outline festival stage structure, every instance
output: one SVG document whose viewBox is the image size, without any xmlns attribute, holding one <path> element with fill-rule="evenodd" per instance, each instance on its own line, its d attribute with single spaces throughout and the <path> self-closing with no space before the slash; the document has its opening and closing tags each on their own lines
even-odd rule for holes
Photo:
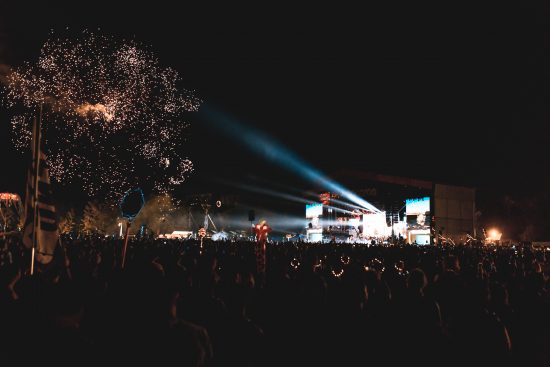
<svg viewBox="0 0 550 367">
<path fill-rule="evenodd" d="M 410 244 L 434 244 L 442 241 L 455 242 L 465 242 L 470 238 L 476 238 L 475 207 L 475 188 L 442 184 L 428 181 L 357 171 L 343 171 L 334 176 L 337 180 L 352 188 L 357 195 L 371 204 L 376 209 L 360 207 L 346 200 L 336 193 L 330 192 L 321 192 L 317 199 L 306 205 L 307 240 L 313 242 L 378 242 L 402 240 Z"/>
</svg>

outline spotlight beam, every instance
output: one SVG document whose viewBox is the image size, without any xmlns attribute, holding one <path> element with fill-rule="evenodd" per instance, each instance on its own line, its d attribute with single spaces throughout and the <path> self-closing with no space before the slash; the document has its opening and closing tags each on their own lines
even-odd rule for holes
<svg viewBox="0 0 550 367">
<path fill-rule="evenodd" d="M 267 189 L 244 184 L 240 184 L 227 181 L 224 181 L 226 184 L 249 191 L 258 193 L 287 200 L 290 201 L 307 204 L 311 204 L 313 201 L 296 196 Z M 340 208 L 328 205 L 324 205 L 325 207 L 330 208 L 336 211 L 348 214 L 353 214 L 353 212 Z"/>
<path fill-rule="evenodd" d="M 207 104 L 204 104 L 199 113 L 206 118 L 207 121 L 215 124 L 223 132 L 238 139 L 255 152 L 310 181 L 338 194 L 363 208 L 376 213 L 381 211 L 371 204 L 340 184 L 330 179 L 285 147 L 264 133 L 255 130 L 216 110 Z"/>
<path fill-rule="evenodd" d="M 284 190 L 302 195 L 302 196 L 306 196 L 314 198 L 318 201 L 319 199 L 319 194 L 311 191 L 305 191 L 299 190 L 294 187 L 271 181 L 270 181 L 256 177 L 255 176 L 253 180 L 265 183 L 267 185 L 275 186 L 282 190 Z M 329 200 L 334 203 L 354 209 L 365 210 L 364 208 L 357 205 L 352 204 L 352 203 L 333 198 Z"/>
</svg>

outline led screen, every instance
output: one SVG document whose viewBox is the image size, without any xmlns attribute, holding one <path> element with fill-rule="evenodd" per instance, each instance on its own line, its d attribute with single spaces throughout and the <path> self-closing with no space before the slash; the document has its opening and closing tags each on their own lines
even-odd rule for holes
<svg viewBox="0 0 550 367">
<path fill-rule="evenodd" d="M 322 216 L 323 212 L 323 204 L 319 204 L 315 203 L 317 204 L 306 204 L 306 218 L 313 218 Z"/>
<path fill-rule="evenodd" d="M 418 214 L 425 213 L 430 211 L 430 198 L 428 197 L 422 197 L 424 198 L 407 199 L 406 202 L 406 213 L 407 215 L 412 214 Z"/>
</svg>

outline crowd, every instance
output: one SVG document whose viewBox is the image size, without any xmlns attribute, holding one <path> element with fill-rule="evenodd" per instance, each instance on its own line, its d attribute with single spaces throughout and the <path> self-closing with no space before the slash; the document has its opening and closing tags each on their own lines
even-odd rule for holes
<svg viewBox="0 0 550 367">
<path fill-rule="evenodd" d="M 545 251 L 525 246 L 512 247 L 460 246 L 393 246 L 337 244 L 268 243 L 266 273 L 257 275 L 254 242 L 205 242 L 203 248 L 194 240 L 135 239 L 129 243 L 125 269 L 120 268 L 121 241 L 116 239 L 88 237 L 75 239 L 64 238 L 54 261 L 46 267 L 38 267 L 35 275 L 29 276 L 29 252 L 22 249 L 17 238 L 5 239 L 0 256 L 0 333 L 2 337 L 0 360 L 8 366 L 41 363 L 60 365 L 145 364 L 183 366 L 307 366 L 406 365 L 501 365 L 541 366 L 550 364 L 550 295 L 547 275 L 549 262 Z"/>
</svg>

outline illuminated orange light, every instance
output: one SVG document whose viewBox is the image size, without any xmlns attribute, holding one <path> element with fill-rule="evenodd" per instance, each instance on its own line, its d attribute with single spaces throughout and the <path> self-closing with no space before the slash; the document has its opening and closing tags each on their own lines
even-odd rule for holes
<svg viewBox="0 0 550 367">
<path fill-rule="evenodd" d="M 10 193 L 0 193 L 0 200 L 7 200 L 18 201 L 20 200 L 19 195 Z"/>
</svg>

